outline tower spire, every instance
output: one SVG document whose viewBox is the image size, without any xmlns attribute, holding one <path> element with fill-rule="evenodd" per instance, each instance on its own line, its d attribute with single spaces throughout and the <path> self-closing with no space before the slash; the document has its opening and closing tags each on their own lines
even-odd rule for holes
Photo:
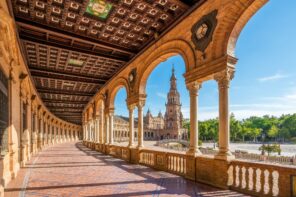
<svg viewBox="0 0 296 197">
<path fill-rule="evenodd" d="M 174 90 L 176 89 L 176 79 L 174 65 L 173 63 L 172 68 L 172 74 L 170 80 L 171 84 L 171 88 L 169 89 Z"/>
</svg>

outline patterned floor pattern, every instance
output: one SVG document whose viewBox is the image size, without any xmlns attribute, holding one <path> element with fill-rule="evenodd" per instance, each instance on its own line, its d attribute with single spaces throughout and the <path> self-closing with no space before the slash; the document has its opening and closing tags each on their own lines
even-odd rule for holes
<svg viewBox="0 0 296 197">
<path fill-rule="evenodd" d="M 130 164 L 124 161 L 91 150 L 85 147 L 80 143 L 67 143 L 53 146 L 45 149 L 31 159 L 27 166 L 21 169 L 16 179 L 11 182 L 5 190 L 5 197 L 55 197 L 59 196 L 68 197 L 72 197 L 85 196 L 90 197 L 95 196 L 110 197 L 153 196 L 151 197 L 164 196 L 177 196 L 222 197 L 240 197 L 244 195 L 231 191 L 218 189 L 202 184 L 192 182 L 176 175 L 161 171 L 157 171 L 145 166 Z"/>
</svg>

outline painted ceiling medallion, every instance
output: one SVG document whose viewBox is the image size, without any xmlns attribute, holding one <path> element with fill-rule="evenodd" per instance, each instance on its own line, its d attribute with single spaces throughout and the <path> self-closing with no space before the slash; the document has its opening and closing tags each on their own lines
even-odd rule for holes
<svg viewBox="0 0 296 197">
<path fill-rule="evenodd" d="M 86 13 L 91 14 L 89 15 L 95 16 L 101 19 L 107 19 L 108 16 L 112 8 L 112 4 L 107 2 L 104 0 L 89 0 L 89 2 L 86 9 Z"/>
<path fill-rule="evenodd" d="M 217 20 L 216 18 L 217 14 L 217 10 L 214 10 L 209 14 L 202 17 L 192 28 L 192 40 L 195 45 L 196 49 L 202 51 L 203 53 L 208 46 L 212 39 L 213 34 L 217 24 Z"/>
</svg>

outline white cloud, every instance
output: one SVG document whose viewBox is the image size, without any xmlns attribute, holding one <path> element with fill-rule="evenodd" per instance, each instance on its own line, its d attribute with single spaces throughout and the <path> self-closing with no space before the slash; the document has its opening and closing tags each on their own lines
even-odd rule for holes
<svg viewBox="0 0 296 197">
<path fill-rule="evenodd" d="M 275 74 L 271 76 L 264 77 L 257 79 L 261 82 L 263 82 L 276 80 L 285 78 L 289 77 L 287 75 L 283 75 L 278 73 L 276 74 Z"/>
</svg>

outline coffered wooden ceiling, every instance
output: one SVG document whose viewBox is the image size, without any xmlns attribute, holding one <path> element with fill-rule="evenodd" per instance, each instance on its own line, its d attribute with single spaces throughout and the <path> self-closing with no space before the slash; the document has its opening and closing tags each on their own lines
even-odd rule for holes
<svg viewBox="0 0 296 197">
<path fill-rule="evenodd" d="M 102 86 L 134 57 L 140 53 L 160 35 L 175 24 L 177 20 L 188 13 L 202 1 L 200 0 L 8 0 L 11 4 L 11 10 L 15 18 L 24 55 L 38 91 L 46 106 L 57 116 L 72 123 L 81 124 L 83 107 L 89 100 Z"/>
</svg>

